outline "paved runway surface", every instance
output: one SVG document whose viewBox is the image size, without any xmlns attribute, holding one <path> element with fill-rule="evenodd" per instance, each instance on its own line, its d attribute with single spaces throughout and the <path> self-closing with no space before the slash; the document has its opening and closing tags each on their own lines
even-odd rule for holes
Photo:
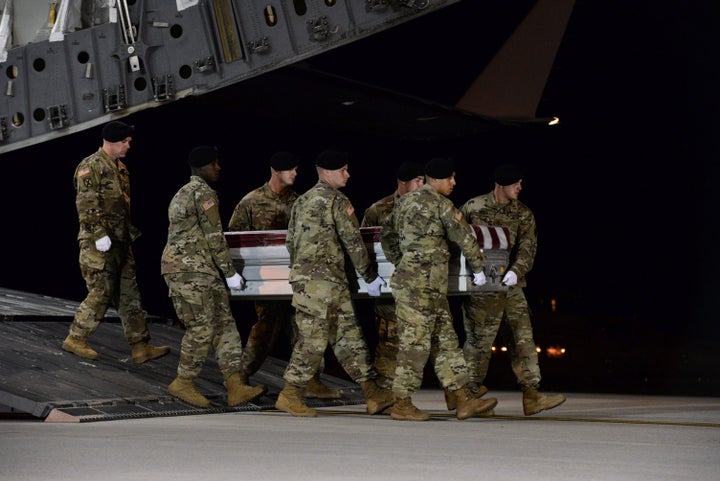
<svg viewBox="0 0 720 481">
<path fill-rule="evenodd" d="M 720 398 L 640 396 L 605 394 L 567 394 L 568 402 L 553 410 L 531 417 L 523 417 L 520 392 L 490 392 L 500 400 L 494 418 L 458 421 L 445 409 L 441 390 L 423 390 L 415 396 L 416 405 L 433 413 L 431 421 L 420 423 L 393 421 L 386 416 L 367 416 L 363 404 L 323 409 L 319 418 L 304 419 L 269 411 L 120 420 L 108 422 L 57 424 L 8 416 L 0 421 L 0 477 L 3 481 L 64 480 L 116 480 L 143 479 L 166 480 L 408 480 L 514 480 L 720 480 Z"/>
</svg>

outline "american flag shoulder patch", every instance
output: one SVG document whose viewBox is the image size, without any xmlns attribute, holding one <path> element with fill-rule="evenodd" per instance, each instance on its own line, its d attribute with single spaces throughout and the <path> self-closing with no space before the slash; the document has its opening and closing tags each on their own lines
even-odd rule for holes
<svg viewBox="0 0 720 481">
<path fill-rule="evenodd" d="M 215 206 L 215 204 L 214 200 L 210 199 L 202 203 L 202 206 L 205 211 L 209 210 L 210 209 Z"/>
<path fill-rule="evenodd" d="M 354 212 L 354 207 L 352 205 L 348 205 L 346 209 L 346 212 L 348 216 L 352 216 Z"/>
<path fill-rule="evenodd" d="M 462 216 L 462 212 L 456 209 L 455 210 L 454 217 L 456 221 L 458 221 L 462 220 L 463 214 Z"/>
<path fill-rule="evenodd" d="M 85 167 L 78 171 L 78 177 L 83 177 L 89 174 L 90 173 L 90 169 L 89 167 Z"/>
</svg>

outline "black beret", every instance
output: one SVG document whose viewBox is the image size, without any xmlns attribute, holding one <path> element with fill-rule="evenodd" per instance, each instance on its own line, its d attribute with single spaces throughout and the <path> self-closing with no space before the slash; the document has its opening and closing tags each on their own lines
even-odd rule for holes
<svg viewBox="0 0 720 481">
<path fill-rule="evenodd" d="M 132 135 L 134 128 L 135 127 L 120 121 L 111 121 L 104 126 L 102 132 L 102 138 L 109 142 L 118 142 L 124 140 Z"/>
<path fill-rule="evenodd" d="M 502 186 L 511 185 L 521 180 L 523 176 L 523 172 L 517 165 L 509 163 L 497 165 L 494 171 L 494 179 L 496 183 Z"/>
<path fill-rule="evenodd" d="M 274 170 L 280 171 L 291 170 L 297 166 L 299 162 L 299 158 L 293 154 L 289 152 L 284 151 L 280 151 L 273 154 L 270 159 L 269 164 Z"/>
<path fill-rule="evenodd" d="M 218 152 L 216 148 L 211 146 L 206 146 L 198 146 L 192 149 L 189 155 L 188 162 L 191 167 L 199 168 L 211 163 L 218 159 Z"/>
<path fill-rule="evenodd" d="M 402 163 L 398 169 L 397 175 L 397 179 L 403 181 L 409 181 L 415 179 L 415 178 L 424 175 L 423 166 L 416 162 L 411 161 L 407 161 Z"/>
<path fill-rule="evenodd" d="M 451 177 L 455 171 L 454 166 L 454 162 L 452 158 L 444 158 L 436 157 L 438 158 L 433 158 L 425 165 L 425 174 L 432 178 L 439 179 L 443 179 Z"/>
<path fill-rule="evenodd" d="M 328 150 L 320 153 L 316 159 L 316 166 L 320 167 L 327 170 L 337 170 L 348 164 L 349 160 L 349 156 L 348 153 Z"/>
</svg>

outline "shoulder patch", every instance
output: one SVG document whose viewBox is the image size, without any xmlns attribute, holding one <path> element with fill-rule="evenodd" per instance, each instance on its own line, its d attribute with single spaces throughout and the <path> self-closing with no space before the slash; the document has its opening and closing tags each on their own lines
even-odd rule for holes
<svg viewBox="0 0 720 481">
<path fill-rule="evenodd" d="M 354 208 L 352 205 L 348 205 L 346 209 L 346 213 L 348 216 L 352 216 L 354 212 Z"/>
<path fill-rule="evenodd" d="M 455 209 L 454 217 L 456 221 L 458 221 L 462 220 L 463 214 L 462 216 L 462 212 L 457 209 Z"/>
<path fill-rule="evenodd" d="M 84 168 L 78 171 L 78 177 L 83 177 L 89 174 L 90 172 L 90 168 L 88 167 L 84 167 Z"/>
<path fill-rule="evenodd" d="M 215 206 L 215 202 L 211 199 L 202 203 L 202 208 L 206 211 L 210 209 Z"/>
</svg>

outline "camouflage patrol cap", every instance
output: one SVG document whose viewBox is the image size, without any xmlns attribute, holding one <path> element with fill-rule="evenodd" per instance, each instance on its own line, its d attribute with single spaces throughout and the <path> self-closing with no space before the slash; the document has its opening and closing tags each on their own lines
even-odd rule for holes
<svg viewBox="0 0 720 481">
<path fill-rule="evenodd" d="M 337 170 L 348 164 L 349 156 L 346 152 L 327 150 L 319 154 L 316 159 L 316 166 L 320 167 L 327 170 Z"/>
<path fill-rule="evenodd" d="M 119 142 L 131 136 L 135 127 L 120 121 L 111 121 L 104 126 L 102 130 L 102 137 L 105 141 L 112 142 Z"/>
<path fill-rule="evenodd" d="M 424 174 L 423 170 L 423 166 L 416 162 L 411 161 L 407 161 L 402 163 L 398 169 L 397 175 L 397 179 L 401 181 L 409 181 L 415 178 Z"/>
<path fill-rule="evenodd" d="M 192 149 L 188 157 L 188 162 L 191 167 L 199 168 L 211 163 L 218 159 L 218 152 L 216 147 L 201 145 L 203 146 L 198 146 Z"/>
<path fill-rule="evenodd" d="M 443 179 L 451 177 L 455 171 L 453 158 L 445 158 L 437 157 L 431 159 L 425 166 L 425 174 L 430 177 L 436 179 Z"/>
<path fill-rule="evenodd" d="M 295 155 L 290 152 L 284 151 L 280 151 L 273 154 L 269 161 L 269 166 L 278 171 L 290 170 L 296 167 L 299 162 L 299 158 Z"/>
<path fill-rule="evenodd" d="M 510 163 L 505 163 L 497 166 L 494 171 L 494 179 L 496 183 L 502 186 L 506 186 L 514 184 L 521 180 L 523 176 L 523 171 L 517 165 Z"/>
</svg>

